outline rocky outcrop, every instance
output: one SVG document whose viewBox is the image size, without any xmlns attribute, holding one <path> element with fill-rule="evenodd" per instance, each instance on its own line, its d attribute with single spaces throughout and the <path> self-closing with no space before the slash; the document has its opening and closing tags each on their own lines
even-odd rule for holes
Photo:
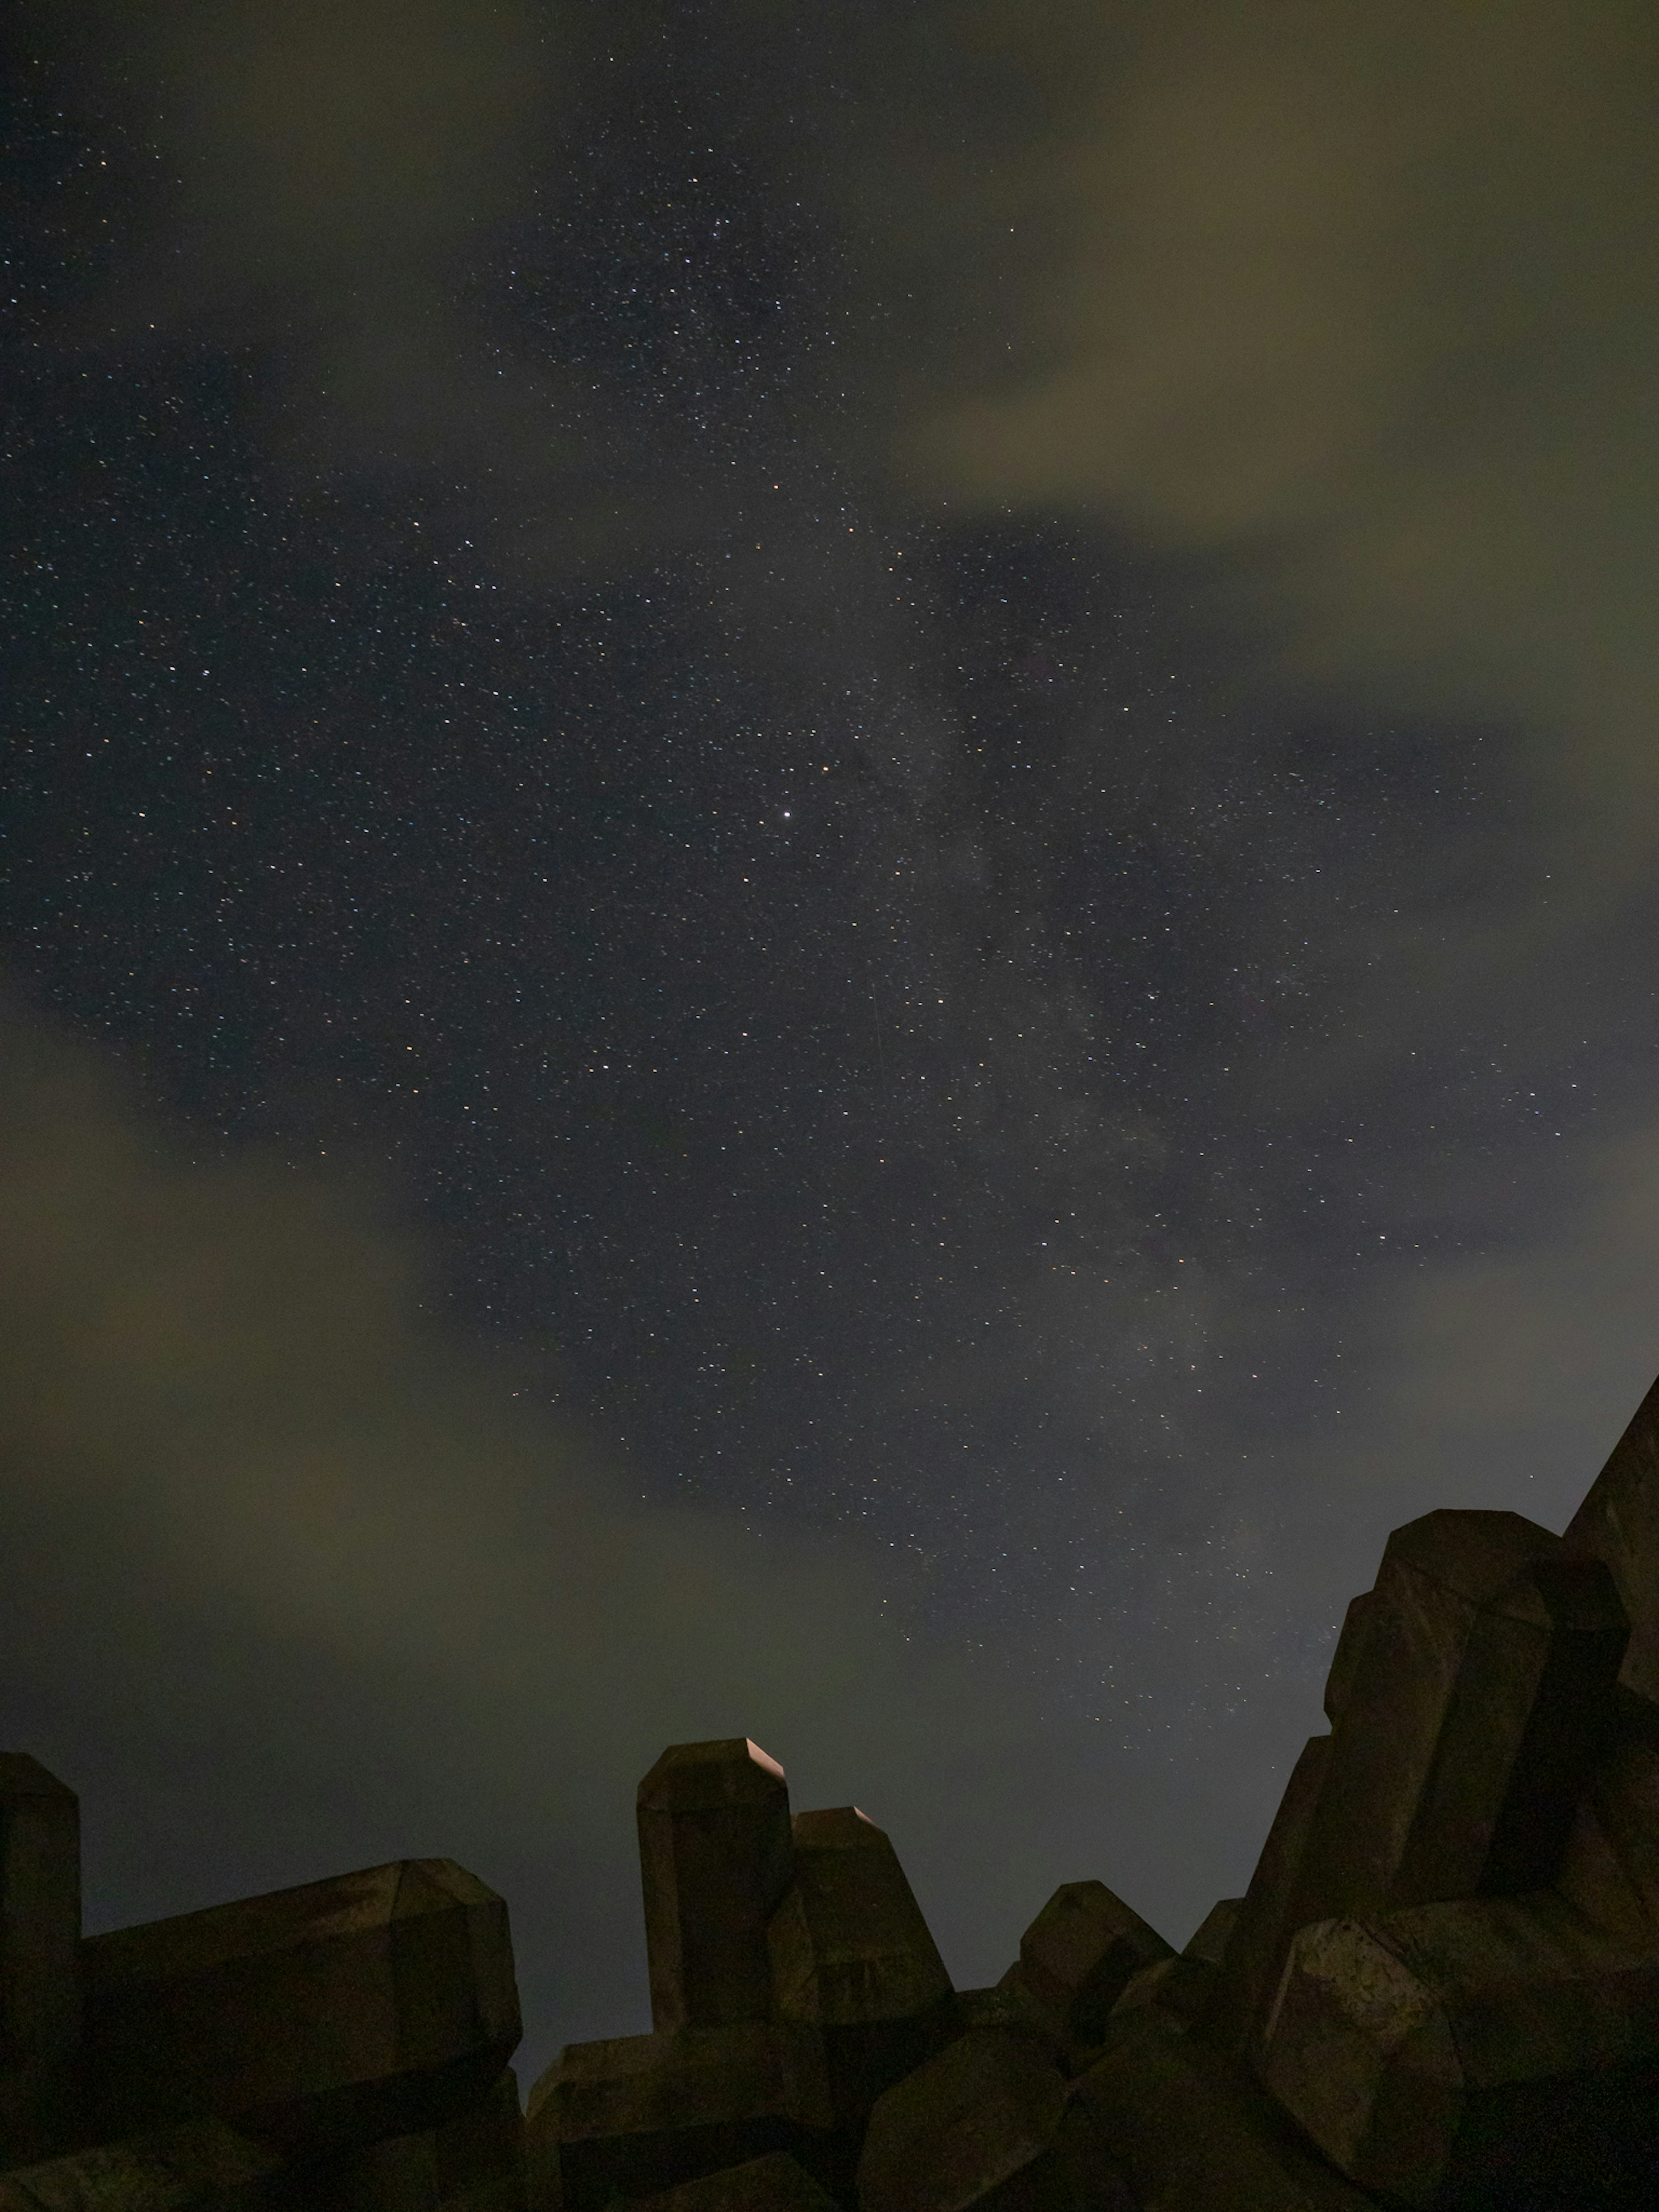
<svg viewBox="0 0 1659 2212">
<path fill-rule="evenodd" d="M 0 1755 L 0 2212 L 1656 2212 L 1659 2194 L 1659 1390 L 1655 1388 L 1563 1538 L 1511 1513 L 1437 1511 L 1394 1533 L 1372 1589 L 1350 1605 L 1325 1687 L 1329 1727 L 1297 1761 L 1245 1897 L 1219 1902 L 1180 1954 L 1095 1876 L 1064 1882 L 1036 1915 L 995 1988 L 955 1991 L 888 1836 L 852 1806 L 793 1814 L 779 1763 L 744 1738 L 670 1747 L 639 1787 L 638 1820 L 653 2032 L 567 2047 L 521 2105 L 509 2063 L 520 2029 L 506 1905 L 453 1862 L 408 1861 L 82 1941 L 76 1798 L 28 1756 Z"/>
</svg>

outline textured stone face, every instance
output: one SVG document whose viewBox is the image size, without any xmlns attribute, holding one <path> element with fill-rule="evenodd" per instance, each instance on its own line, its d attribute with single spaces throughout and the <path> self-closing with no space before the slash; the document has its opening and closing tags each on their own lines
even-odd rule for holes
<svg viewBox="0 0 1659 2212">
<path fill-rule="evenodd" d="M 1425 1516 L 1390 1537 L 1354 1662 L 1291 1901 L 1288 1929 L 1332 1916 L 1370 1914 L 1460 1897 L 1529 1888 L 1550 1879 L 1565 1844 L 1584 1767 L 1622 1652 L 1627 1626 L 1609 1577 L 1592 1563 L 1564 1558 L 1559 1540 L 1515 1514 L 1441 1512 Z"/>
<path fill-rule="evenodd" d="M 1171 1947 L 1101 1881 L 1091 1881 L 1061 1885 L 1024 1935 L 1020 1948 L 1020 1978 L 1031 1996 L 1054 2016 L 1069 2039 L 1082 2045 L 1099 2042 L 1108 2017 L 1131 1978 L 1142 1969 L 1172 1956 Z"/>
<path fill-rule="evenodd" d="M 482 2094 L 502 2072 L 521 2033 L 505 1905 L 495 1893 L 450 1861 L 408 1861 L 91 1939 L 82 1946 L 88 2053 L 111 2118 L 212 2113 L 295 2148 L 360 2142 L 440 2124 Z"/>
<path fill-rule="evenodd" d="M 769 1923 L 768 1939 L 778 2016 L 822 2026 L 853 2026 L 908 2019 L 927 2012 L 952 1993 L 950 1979 L 888 1836 L 854 1808 L 798 1814 L 793 1824 L 795 1878 Z"/>
<path fill-rule="evenodd" d="M 1072 2087 L 1073 2106 L 1127 2184 L 1131 2203 L 1163 2212 L 1363 2212 L 1374 2203 L 1329 2170 L 1267 2098 L 1219 2052 L 1196 2044 L 1147 2007 L 1109 2041 L 1106 2051 Z"/>
<path fill-rule="evenodd" d="M 1223 1964 L 1244 1901 L 1241 1898 L 1218 1900 L 1183 1948 L 1182 1955 L 1219 1969 Z"/>
<path fill-rule="evenodd" d="M 1659 1383 L 1654 1383 L 1565 1532 L 1567 1549 L 1601 1559 L 1609 1569 L 1631 1623 L 1631 1633 L 1620 1677 L 1628 1691 L 1659 1705 Z"/>
<path fill-rule="evenodd" d="M 793 1849 L 787 1790 L 781 1767 L 745 1738 L 669 1747 L 639 1785 L 637 1818 L 653 2021 L 658 2033 L 768 2020 L 772 2014 L 772 1972 L 766 1926 L 792 1879 Z"/>
<path fill-rule="evenodd" d="M 774 1999 L 778 2019 L 813 2027 L 822 2034 L 838 2118 L 843 2125 L 856 2127 L 878 2094 L 933 2054 L 955 2029 L 951 1981 L 888 1837 L 854 1808 L 799 1814 L 793 1820 L 794 1877 L 767 1926 Z"/>
<path fill-rule="evenodd" d="M 599 2212 L 615 2197 L 656 2194 L 733 2165 L 784 2150 L 817 2172 L 830 2154 L 833 2115 L 821 2039 L 810 2029 L 756 2021 L 570 2045 L 531 2091 L 525 2128 L 533 2206 L 562 2205 L 567 2212 Z"/>
<path fill-rule="evenodd" d="M 792 2156 L 780 2152 L 738 2165 L 638 2203 L 635 2212 L 835 2212 L 835 2202 Z"/>
<path fill-rule="evenodd" d="M 42 2154 L 60 2130 L 66 2073 L 79 2045 L 82 2027 L 79 1957 L 81 1923 L 79 1807 L 76 1795 L 27 1754 L 0 1754 L 0 2143 L 13 2163 Z"/>
<path fill-rule="evenodd" d="M 1092 2204 L 1107 2212 L 1125 2202 L 1091 2136 L 1065 2126 L 1067 2104 L 1064 2076 L 1029 2037 L 987 2028 L 966 2034 L 880 2098 L 872 2115 L 858 2170 L 857 2188 L 861 2212 L 969 2212 L 969 2208 L 1025 2212 Z"/>
<path fill-rule="evenodd" d="M 1328 1735 L 1310 1739 L 1292 1771 L 1228 1940 L 1211 2014 L 1212 2031 L 1219 2045 L 1236 2050 L 1248 2048 L 1270 1999 L 1291 1898 L 1299 1876 L 1302 1856 L 1324 1778 L 1332 1739 Z"/>
<path fill-rule="evenodd" d="M 1434 2206 L 1449 2189 L 1487 2187 L 1512 2170 L 1544 2180 L 1559 2158 L 1565 2190 L 1642 2154 L 1619 2126 L 1617 2084 L 1659 2065 L 1659 1956 L 1633 1954 L 1595 1929 L 1552 1891 L 1529 1898 L 1458 1899 L 1364 1921 L 1335 1918 L 1297 1933 L 1263 2043 L 1262 2080 L 1328 2156 L 1358 2185 L 1404 2204 Z M 1603 2133 L 1587 2166 L 1585 2126 Z"/>
<path fill-rule="evenodd" d="M 256 2208 L 281 2203 L 281 2157 L 270 2148 L 213 2121 L 198 2121 L 98 2146 L 0 2177 L 0 2212 L 256 2212 Z"/>
<path fill-rule="evenodd" d="M 270 2212 L 526 2212 L 522 2120 L 515 2077 L 508 2069 L 480 2101 L 438 2128 L 394 2137 L 294 2169 L 273 2191 Z"/>
</svg>

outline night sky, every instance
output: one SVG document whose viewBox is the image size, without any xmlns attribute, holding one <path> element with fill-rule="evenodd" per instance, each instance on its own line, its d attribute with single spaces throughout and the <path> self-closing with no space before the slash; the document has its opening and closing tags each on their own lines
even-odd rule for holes
<svg viewBox="0 0 1659 2212">
<path fill-rule="evenodd" d="M 994 1979 L 1057 1882 L 1100 1875 L 1178 1942 L 1249 1870 L 1318 1697 L 1334 1628 L 1393 1526 L 1435 1505 L 1510 1506 L 1560 1527 L 1659 1364 L 1659 25 L 1638 5 L 1157 4 L 542 7 L 529 0 L 188 0 L 82 9 L 29 3 L 10 13 L 4 164 L 5 789 L 0 823 L 0 1491 L 3 1734 L 82 1790 L 93 1929 L 408 1854 L 456 1856 L 509 1897 L 529 2022 L 521 2080 L 572 2039 L 647 2025 L 631 1793 L 665 1742 L 747 1732 L 786 1765 L 796 1807 L 856 1801 L 891 1833 L 961 1985 Z"/>
</svg>

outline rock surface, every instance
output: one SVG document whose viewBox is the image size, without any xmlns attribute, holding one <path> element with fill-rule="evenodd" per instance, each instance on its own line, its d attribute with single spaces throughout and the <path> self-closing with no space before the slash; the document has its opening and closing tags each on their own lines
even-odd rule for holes
<svg viewBox="0 0 1659 2212">
<path fill-rule="evenodd" d="M 1098 1879 L 1062 1882 L 1024 1931 L 1018 1960 L 996 1987 L 956 1993 L 888 1836 L 854 1807 L 791 1815 L 783 1770 L 747 1738 L 670 1746 L 639 1787 L 638 1828 L 653 2033 L 567 2047 L 521 2110 L 508 2063 L 520 2027 L 504 1904 L 450 1861 L 409 1861 L 82 1941 L 75 1794 L 23 1753 L 0 1755 L 0 2212 L 1655 2212 L 1659 2206 L 1659 1386 L 1655 1386 L 1562 1539 L 1512 1513 L 1432 1512 L 1393 1534 L 1373 1587 L 1348 1606 L 1324 1691 L 1330 1734 L 1310 1740 L 1291 1775 L 1245 1896 L 1217 1905 L 1179 1954 Z"/>
</svg>

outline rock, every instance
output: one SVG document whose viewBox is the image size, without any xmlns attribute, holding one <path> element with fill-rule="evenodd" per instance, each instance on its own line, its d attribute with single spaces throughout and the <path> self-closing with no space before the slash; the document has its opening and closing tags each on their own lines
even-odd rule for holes
<svg viewBox="0 0 1659 2212">
<path fill-rule="evenodd" d="M 836 2203 L 793 2157 L 779 2152 L 712 2174 L 636 2203 L 633 2212 L 836 2212 Z"/>
<path fill-rule="evenodd" d="M 1332 1738 L 1326 1735 L 1309 1740 L 1292 1770 L 1228 1941 L 1206 2030 L 1222 2046 L 1241 2051 L 1249 2045 L 1272 1996 L 1285 1917 L 1300 1870 L 1301 1858 L 1323 1779 Z"/>
<path fill-rule="evenodd" d="M 994 2027 L 969 2032 L 881 2097 L 872 2111 L 858 2167 L 857 2191 L 861 2212 L 1133 2212 L 1126 2193 L 1091 2129 L 1078 2124 L 1070 2111 L 1065 2077 L 1030 2038 Z"/>
<path fill-rule="evenodd" d="M 1355 1596 L 1349 1603 L 1328 1673 L 1323 1696 L 1323 1711 L 1334 1725 L 1345 1707 L 1368 1626 L 1375 1610 L 1375 1591 L 1369 1591 Z"/>
<path fill-rule="evenodd" d="M 1569 1552 L 1598 1558 L 1608 1567 L 1632 1626 L 1620 1678 L 1628 1691 L 1659 1706 L 1659 1382 L 1655 1382 L 1567 1528 L 1564 1540 Z"/>
<path fill-rule="evenodd" d="M 1165 1959 L 1141 1970 L 1129 1981 L 1109 2017 L 1103 2042 L 1117 2031 L 1127 2019 L 1143 2008 L 1156 2007 L 1176 2029 L 1182 2030 L 1205 2019 L 1214 1996 L 1219 1970 L 1206 1961 L 1182 1955 Z"/>
<path fill-rule="evenodd" d="M 1298 1930 L 1265 2036 L 1260 2069 L 1265 2084 L 1328 2158 L 1359 2185 L 1406 2206 L 1509 2201 L 1514 2176 L 1522 2175 L 1540 2203 L 1598 2202 L 1611 2174 L 1638 2172 L 1651 2145 L 1616 2117 L 1648 2120 L 1652 2095 L 1633 2092 L 1659 2065 L 1659 1954 L 1635 1955 L 1597 1930 L 1566 1901 L 1545 1891 L 1526 1899 L 1471 1899 L 1413 1908 L 1370 1921 L 1336 1917 Z"/>
<path fill-rule="evenodd" d="M 1476 1894 L 1524 1892 L 1553 1878 L 1589 1761 L 1599 1747 L 1627 1630 L 1610 1576 L 1600 1562 L 1565 1556 L 1559 1540 L 1514 1513 L 1435 1512 L 1395 1532 L 1387 1547 L 1274 1955 L 1277 1967 L 1292 1929 L 1328 1917 L 1367 1916 Z"/>
<path fill-rule="evenodd" d="M 11 2172 L 0 2178 L 0 2212 L 256 2212 L 274 2200 L 271 2190 L 283 2173 L 283 2159 L 273 2148 L 240 2134 L 218 2121 L 207 2120 L 144 2133 Z"/>
<path fill-rule="evenodd" d="M 521 2033 L 506 1909 L 500 1898 L 452 1861 L 404 1861 L 88 1940 L 82 1946 L 88 2056 L 108 2124 L 212 2114 L 294 2151 L 317 2152 L 440 2125 L 482 2096 L 501 2074 Z"/>
<path fill-rule="evenodd" d="M 793 1874 L 788 1794 L 782 1768 L 747 1739 L 670 1747 L 638 1787 L 637 1818 L 653 2021 L 657 2033 L 768 2020 L 772 2014 L 771 1966 L 765 1932 Z"/>
<path fill-rule="evenodd" d="M 1173 1955 L 1170 1946 L 1100 1881 L 1062 1884 L 1022 1937 L 1018 1975 L 1024 1990 L 1056 2022 L 1069 2042 L 1085 2045 L 1097 2044 L 1104 2033 L 1107 2017 L 1132 1978 L 1143 1968 Z"/>
<path fill-rule="evenodd" d="M 389 2139 L 307 2166 L 295 2177 L 295 2212 L 526 2212 L 522 2116 L 515 2077 L 508 2069 L 481 2101 L 439 2127 Z"/>
<path fill-rule="evenodd" d="M 748 2022 L 570 2045 L 532 2089 L 525 2124 L 532 2206 L 562 2202 L 566 2212 L 601 2212 L 613 2197 L 655 2195 L 727 2167 L 783 2150 L 817 2175 L 837 2176 L 833 2108 L 821 2039 L 813 2030 L 777 2023 Z"/>
<path fill-rule="evenodd" d="M 878 2094 L 939 2048 L 956 2029 L 953 1994 L 948 1975 L 888 1837 L 854 1808 L 800 1814 L 793 1820 L 794 1878 L 767 1925 L 775 2016 L 821 2031 L 836 2111 L 844 2125 L 856 2124 Z"/>
<path fill-rule="evenodd" d="M 0 2164 L 18 2165 L 60 2147 L 71 2094 L 70 2074 L 82 2032 L 80 1972 L 81 1911 L 79 1805 L 76 1795 L 27 1754 L 0 1753 Z"/>
<path fill-rule="evenodd" d="M 1243 1899 L 1229 1899 L 1218 1901 L 1186 1944 L 1182 1954 L 1184 1958 L 1197 1960 L 1219 1969 L 1223 1963 L 1243 1904 Z"/>
<path fill-rule="evenodd" d="M 1554 1887 L 1595 1924 L 1638 1950 L 1659 1948 L 1659 1748 L 1635 1739 L 1617 1743 L 1594 1771 L 1579 1806 Z"/>
<path fill-rule="evenodd" d="M 1182 2036 L 1152 2008 L 1143 2008 L 1113 2036 L 1103 2053 L 1071 2087 L 1074 2112 L 1094 2133 L 1103 2154 L 1126 2179 L 1132 2203 L 1150 2212 L 1366 2212 L 1371 2203 L 1316 2156 L 1281 2112 L 1221 2053 Z"/>
</svg>

